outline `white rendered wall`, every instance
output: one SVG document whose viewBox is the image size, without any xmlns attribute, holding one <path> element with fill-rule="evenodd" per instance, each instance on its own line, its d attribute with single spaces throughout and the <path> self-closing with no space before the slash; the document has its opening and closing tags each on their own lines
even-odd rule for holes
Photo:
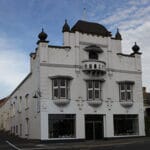
<svg viewBox="0 0 150 150">
<path fill-rule="evenodd" d="M 104 114 L 104 137 L 114 137 L 113 120 L 113 114 L 137 114 L 139 117 L 139 135 L 141 136 L 145 135 L 144 131 L 143 112 L 143 100 L 142 93 L 141 74 L 141 70 L 140 57 L 138 56 L 132 57 L 116 55 L 121 52 L 121 42 L 117 40 L 89 35 L 76 33 L 70 33 L 69 45 L 72 48 L 68 51 L 60 48 L 48 48 L 48 59 L 46 63 L 42 62 L 40 69 L 40 80 L 41 90 L 43 94 L 41 101 L 41 109 L 42 113 L 41 122 L 43 127 L 41 127 L 42 139 L 48 139 L 48 114 L 76 114 L 76 138 L 78 139 L 85 138 L 85 131 L 84 114 Z M 88 59 L 88 54 L 83 49 L 90 44 L 97 44 L 102 48 L 104 52 L 99 55 L 99 60 L 106 61 L 106 67 L 112 71 L 108 71 L 102 78 L 106 81 L 103 84 L 103 89 L 102 95 L 103 101 L 102 105 L 96 108 L 90 106 L 86 101 L 87 100 L 86 93 L 86 83 L 84 79 L 90 78 L 83 72 L 81 67 L 77 73 L 75 65 L 82 66 L 82 61 Z M 71 80 L 70 88 L 71 94 L 71 100 L 69 104 L 63 107 L 58 106 L 53 102 L 52 97 L 52 82 L 50 78 L 51 77 L 56 75 L 69 76 L 73 77 L 73 80 Z M 126 108 L 121 105 L 119 101 L 119 89 L 117 81 L 123 81 L 127 80 L 135 82 L 133 91 L 134 103 L 132 107 Z M 78 55 L 76 54 L 78 50 Z"/>
</svg>

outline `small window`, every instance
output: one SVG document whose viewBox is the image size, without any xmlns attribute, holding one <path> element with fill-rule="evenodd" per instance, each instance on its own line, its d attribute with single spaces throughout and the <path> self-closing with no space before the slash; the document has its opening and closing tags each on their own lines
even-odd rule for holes
<svg viewBox="0 0 150 150">
<path fill-rule="evenodd" d="M 16 125 L 16 134 L 18 134 L 18 125 Z"/>
<path fill-rule="evenodd" d="M 98 53 L 93 51 L 90 51 L 89 54 L 89 59 L 94 59 L 98 60 Z"/>
<path fill-rule="evenodd" d="M 21 95 L 18 101 L 18 112 L 21 113 L 22 111 L 22 97 Z"/>
<path fill-rule="evenodd" d="M 123 82 L 119 83 L 119 89 L 120 101 L 132 101 L 133 99 L 133 83 L 127 82 Z"/>
<path fill-rule="evenodd" d="M 98 68 L 97 67 L 96 63 L 95 65 L 94 63 L 94 69 Z"/>
<path fill-rule="evenodd" d="M 62 99 L 60 98 L 64 99 L 68 99 L 69 97 L 69 80 L 65 79 L 54 79 L 52 80 L 53 84 L 53 99 Z"/>
<path fill-rule="evenodd" d="M 29 94 L 26 94 L 25 97 L 25 106 L 26 104 L 25 109 L 29 108 Z"/>
<path fill-rule="evenodd" d="M 87 81 L 87 92 L 88 100 L 92 100 L 101 99 L 101 82 L 99 81 L 93 80 L 95 81 Z"/>
</svg>

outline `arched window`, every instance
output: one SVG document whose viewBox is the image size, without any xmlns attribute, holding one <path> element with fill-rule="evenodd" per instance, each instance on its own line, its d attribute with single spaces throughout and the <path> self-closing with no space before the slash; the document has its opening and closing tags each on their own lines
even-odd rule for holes
<svg viewBox="0 0 150 150">
<path fill-rule="evenodd" d="M 96 59 L 97 60 L 98 59 L 98 55 L 97 52 L 91 51 L 89 51 L 89 59 Z"/>
</svg>

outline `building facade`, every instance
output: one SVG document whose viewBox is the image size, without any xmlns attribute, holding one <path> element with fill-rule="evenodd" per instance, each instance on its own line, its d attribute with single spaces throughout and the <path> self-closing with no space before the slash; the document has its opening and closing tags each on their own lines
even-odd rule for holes
<svg viewBox="0 0 150 150">
<path fill-rule="evenodd" d="M 10 114 L 6 122 L 5 129 L 10 131 L 10 132 L 23 138 L 46 140 L 65 140 L 94 139 L 137 136 L 145 136 L 142 85 L 141 74 L 142 76 L 141 63 L 141 54 L 136 43 L 132 48 L 131 54 L 123 54 L 121 44 L 122 38 L 118 29 L 114 37 L 102 24 L 79 20 L 71 29 L 66 20 L 62 29 L 63 35 L 63 46 L 59 46 L 49 45 L 47 39 L 47 35 L 43 30 L 38 36 L 39 38 L 35 52 L 30 53 L 31 71 L 28 75 L 9 96 L 7 102 L 2 107 L 6 109 Z"/>
</svg>

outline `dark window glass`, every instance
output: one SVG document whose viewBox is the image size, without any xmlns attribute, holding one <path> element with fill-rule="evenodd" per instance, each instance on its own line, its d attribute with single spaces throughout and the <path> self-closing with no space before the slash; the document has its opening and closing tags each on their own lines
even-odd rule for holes
<svg viewBox="0 0 150 150">
<path fill-rule="evenodd" d="M 99 88 L 99 81 L 95 81 L 95 88 Z"/>
<path fill-rule="evenodd" d="M 99 97 L 99 90 L 95 90 L 95 99 L 98 99 Z"/>
<path fill-rule="evenodd" d="M 125 100 L 125 92 L 121 92 L 121 100 Z"/>
<path fill-rule="evenodd" d="M 93 91 L 91 90 L 89 90 L 89 99 L 93 99 Z"/>
<path fill-rule="evenodd" d="M 89 81 L 88 84 L 88 88 L 92 88 L 93 86 L 92 85 L 92 81 Z"/>
<path fill-rule="evenodd" d="M 131 100 L 131 93 L 129 92 L 127 92 L 127 100 Z"/>
<path fill-rule="evenodd" d="M 65 88 L 61 88 L 60 91 L 60 97 L 66 97 L 65 91 L 66 89 Z"/>
<path fill-rule="evenodd" d="M 49 115 L 49 138 L 74 138 L 75 136 L 75 115 L 71 114 L 67 115 L 69 114 L 51 114 L 53 115 Z"/>
<path fill-rule="evenodd" d="M 121 85 L 121 90 L 125 90 L 125 87 L 123 83 Z"/>
<path fill-rule="evenodd" d="M 67 80 L 61 79 L 60 82 L 60 86 L 65 86 L 65 81 Z"/>
<path fill-rule="evenodd" d="M 58 84 L 57 79 L 54 79 L 53 84 L 54 82 L 54 86 L 58 86 Z"/>
<path fill-rule="evenodd" d="M 54 89 L 54 97 L 58 98 L 58 89 Z"/>
<path fill-rule="evenodd" d="M 138 134 L 138 115 L 114 115 L 114 134 L 119 136 L 120 134 L 120 136 L 123 135 L 134 135 Z"/>
<path fill-rule="evenodd" d="M 131 85 L 130 84 L 126 84 L 127 88 L 127 90 L 131 90 Z"/>
<path fill-rule="evenodd" d="M 94 52 L 95 51 L 90 51 L 89 54 L 89 59 L 98 59 L 98 53 Z"/>
</svg>

